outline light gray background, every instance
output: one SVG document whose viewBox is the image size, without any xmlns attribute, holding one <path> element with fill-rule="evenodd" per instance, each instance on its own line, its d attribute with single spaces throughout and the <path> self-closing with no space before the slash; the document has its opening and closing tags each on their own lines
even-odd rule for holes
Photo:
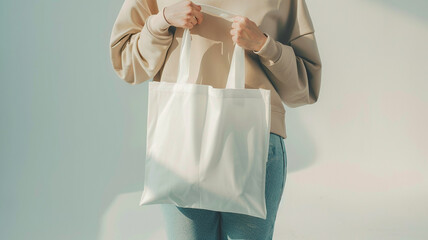
<svg viewBox="0 0 428 240">
<path fill-rule="evenodd" d="M 164 222 L 158 206 L 137 206 L 143 186 L 147 100 L 147 82 L 137 86 L 128 85 L 113 72 L 109 57 L 109 39 L 112 26 L 123 1 L 82 1 L 22 0 L 0 2 L 1 61 L 0 116 L 0 165 L 0 239 L 67 240 L 165 239 Z M 404 1 L 394 0 L 333 0 L 323 1 L 307 0 L 314 25 L 323 65 L 322 85 L 319 103 L 294 109 L 286 108 L 287 130 L 288 173 L 286 186 L 277 219 L 274 239 L 319 240 L 360 240 L 417 240 L 428 239 L 428 186 L 428 111 L 427 43 L 428 39 L 428 2 L 423 0 Z"/>
</svg>

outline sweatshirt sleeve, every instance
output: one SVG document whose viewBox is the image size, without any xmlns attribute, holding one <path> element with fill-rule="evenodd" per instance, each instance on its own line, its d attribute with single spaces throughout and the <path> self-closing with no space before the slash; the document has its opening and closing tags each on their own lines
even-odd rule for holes
<svg viewBox="0 0 428 240">
<path fill-rule="evenodd" d="M 110 56 L 112 65 L 114 70 L 119 77 L 128 83 L 133 85 L 141 83 L 154 77 L 161 68 L 164 63 L 167 52 L 172 42 L 173 34 L 169 29 L 170 25 L 165 19 L 163 15 L 163 9 L 159 11 L 155 0 L 125 0 L 114 23 L 110 38 Z"/>
<path fill-rule="evenodd" d="M 268 37 L 266 42 L 260 50 L 254 53 L 259 55 L 262 65 L 281 98 L 287 106 L 293 108 L 308 104 L 312 104 L 317 101 L 320 93 L 321 73 L 321 69 L 322 65 L 314 33 L 315 32 L 305 0 L 293 0 L 286 6 L 288 17 L 279 38 L 281 40 L 276 40 L 269 35 L 265 33 Z"/>
</svg>

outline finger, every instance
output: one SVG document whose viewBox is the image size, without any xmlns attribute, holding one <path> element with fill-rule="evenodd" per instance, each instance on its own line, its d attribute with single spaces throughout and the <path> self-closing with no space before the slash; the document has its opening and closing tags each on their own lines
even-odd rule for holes
<svg viewBox="0 0 428 240">
<path fill-rule="evenodd" d="M 186 27 L 190 29 L 194 27 L 195 24 L 196 26 L 197 21 L 193 16 L 189 16 L 189 17 L 186 21 L 184 25 Z"/>
<path fill-rule="evenodd" d="M 234 36 L 236 31 L 235 29 L 231 29 L 230 31 L 230 35 Z"/>
<path fill-rule="evenodd" d="M 197 19 L 193 16 L 192 16 L 189 21 L 191 21 L 189 22 L 193 25 L 196 25 L 197 23 Z"/>
<path fill-rule="evenodd" d="M 239 22 L 241 18 L 238 14 L 237 16 L 234 16 L 233 21 L 234 22 Z"/>
<path fill-rule="evenodd" d="M 238 41 L 237 36 L 235 35 L 232 36 L 232 41 L 235 43 L 239 42 Z"/>
<path fill-rule="evenodd" d="M 199 24 L 201 23 L 203 19 L 203 15 L 201 11 L 195 10 L 194 9 L 193 14 L 197 19 L 198 24 Z"/>
<path fill-rule="evenodd" d="M 187 24 L 185 24 L 183 28 L 185 28 L 192 29 L 193 27 L 193 25 L 189 23 Z"/>
<path fill-rule="evenodd" d="M 191 3 L 192 8 L 196 9 L 201 10 L 201 6 L 194 3 L 195 2 L 190 1 Z"/>
</svg>

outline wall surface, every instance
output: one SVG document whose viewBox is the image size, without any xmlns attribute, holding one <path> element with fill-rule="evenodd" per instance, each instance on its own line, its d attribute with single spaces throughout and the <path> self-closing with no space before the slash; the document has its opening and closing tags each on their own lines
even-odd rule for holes
<svg viewBox="0 0 428 240">
<path fill-rule="evenodd" d="M 147 103 L 147 82 L 137 86 L 128 85 L 114 74 L 108 52 L 110 31 L 123 1 L 80 1 L 25 0 L 21 1 L 1 1 L 0 6 L 0 29 L 1 33 L 0 58 L 1 87 L 0 92 L 0 239 L 71 240 L 166 239 L 162 215 L 159 206 L 137 206 L 143 185 Z M 379 240 L 428 240 L 428 149 L 426 137 L 428 133 L 428 79 L 427 74 L 428 2 L 423 0 L 374 0 L 324 1 L 306 0 L 316 31 L 316 36 L 323 64 L 322 83 L 319 101 L 314 105 L 286 109 L 288 173 L 285 190 L 277 218 L 274 239 L 305 240 Z"/>
</svg>

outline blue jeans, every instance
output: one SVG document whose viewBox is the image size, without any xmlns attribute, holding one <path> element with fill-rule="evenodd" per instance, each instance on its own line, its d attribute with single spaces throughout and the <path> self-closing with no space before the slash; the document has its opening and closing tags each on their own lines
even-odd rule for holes
<svg viewBox="0 0 428 240">
<path fill-rule="evenodd" d="M 179 207 L 172 204 L 163 204 L 161 205 L 166 225 L 166 230 L 169 240 L 233 240 L 237 239 L 244 240 L 263 240 L 272 239 L 277 212 L 283 193 L 286 179 L 287 167 L 287 158 L 284 139 L 279 135 L 270 132 L 270 137 L 268 161 L 266 167 L 266 185 L 265 192 L 267 212 L 267 218 L 264 219 L 242 214 L 226 212 L 213 211 L 204 209 L 186 208 Z"/>
</svg>

